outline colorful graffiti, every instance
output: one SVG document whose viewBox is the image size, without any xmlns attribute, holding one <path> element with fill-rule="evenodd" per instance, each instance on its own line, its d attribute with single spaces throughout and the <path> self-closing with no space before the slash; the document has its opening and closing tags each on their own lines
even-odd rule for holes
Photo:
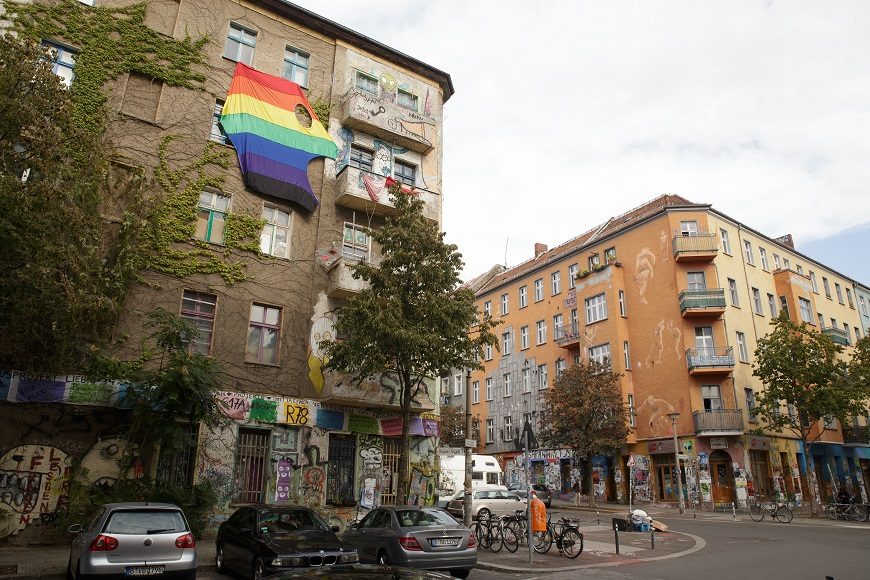
<svg viewBox="0 0 870 580">
<path fill-rule="evenodd" d="M 631 490 L 634 502 L 649 502 L 652 500 L 650 475 L 650 457 L 641 455 L 631 455 L 629 461 L 630 473 L 631 475 L 630 480 Z"/>
<path fill-rule="evenodd" d="M 54 447 L 31 445 L 25 445 L 8 450 L 0 459 L 0 510 L 6 517 L 0 518 L 0 536 L 6 536 L 17 533 L 30 523 L 40 520 L 41 516 L 49 518 L 63 510 L 68 499 L 69 482 L 71 462 L 66 453 Z"/>
</svg>

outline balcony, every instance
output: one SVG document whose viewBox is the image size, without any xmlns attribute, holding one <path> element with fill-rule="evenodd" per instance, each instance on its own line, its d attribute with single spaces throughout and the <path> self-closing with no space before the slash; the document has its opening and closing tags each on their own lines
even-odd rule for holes
<svg viewBox="0 0 870 580">
<path fill-rule="evenodd" d="M 843 428 L 843 434 L 844 446 L 853 447 L 870 447 L 870 429 L 865 426 L 853 426 Z"/>
<path fill-rule="evenodd" d="M 738 409 L 734 410 L 723 410 L 700 411 L 693 412 L 694 425 L 696 434 L 700 436 L 715 436 L 742 435 L 744 427 L 742 411 Z"/>
<path fill-rule="evenodd" d="M 830 337 L 836 344 L 844 346 L 849 346 L 850 344 L 849 338 L 845 331 L 841 329 L 834 327 L 827 327 L 822 330 L 822 332 Z"/>
<path fill-rule="evenodd" d="M 347 165 L 336 176 L 337 183 L 335 204 L 341 206 L 380 216 L 394 215 L 396 211 L 394 201 L 389 194 L 385 177 Z M 420 197 L 424 203 L 423 215 L 437 224 L 440 218 L 440 207 L 441 199 L 439 195 L 431 191 L 420 189 L 413 189 L 414 194 Z"/>
<path fill-rule="evenodd" d="M 725 300 L 724 289 L 705 289 L 703 290 L 685 290 L 679 294 L 679 298 L 681 313 L 683 317 L 719 317 L 725 312 L 726 304 Z"/>
<path fill-rule="evenodd" d="M 732 347 L 711 347 L 709 348 L 691 348 L 686 351 L 686 356 L 689 373 L 691 375 L 699 375 L 728 374 L 732 372 L 735 364 Z"/>
<path fill-rule="evenodd" d="M 558 326 L 554 329 L 554 340 L 560 347 L 567 348 L 571 348 L 577 346 L 580 340 L 580 334 L 579 330 L 580 326 L 578 322 L 574 322 L 569 324 L 565 324 Z"/>
<path fill-rule="evenodd" d="M 327 288 L 327 294 L 330 298 L 337 299 L 346 300 L 357 294 L 367 287 L 367 283 L 360 279 L 354 279 L 352 275 L 352 267 L 353 261 L 347 258 L 343 257 L 338 262 L 329 272 L 329 278 Z"/>
<path fill-rule="evenodd" d="M 385 140 L 394 145 L 400 146 L 422 154 L 428 154 L 437 143 L 438 137 L 436 131 L 438 124 L 435 118 L 400 106 L 386 98 L 379 98 L 367 92 L 352 89 L 340 102 L 339 119 L 343 126 L 362 131 Z"/>
<path fill-rule="evenodd" d="M 674 258 L 676 262 L 708 262 L 714 260 L 718 252 L 718 236 L 714 233 L 707 233 L 687 234 L 679 233 L 673 237 L 672 245 L 673 247 Z"/>
</svg>

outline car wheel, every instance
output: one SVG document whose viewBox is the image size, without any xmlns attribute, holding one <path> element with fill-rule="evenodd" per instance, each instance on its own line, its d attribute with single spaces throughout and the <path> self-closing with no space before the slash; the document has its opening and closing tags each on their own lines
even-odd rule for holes
<svg viewBox="0 0 870 580">
<path fill-rule="evenodd" d="M 453 569 L 449 571 L 451 575 L 456 578 L 464 579 L 468 577 L 470 573 L 471 569 Z"/>
<path fill-rule="evenodd" d="M 264 565 L 261 559 L 257 558 L 254 563 L 252 573 L 252 580 L 261 580 L 264 576 Z"/>
<path fill-rule="evenodd" d="M 216 568 L 217 572 L 222 573 L 226 571 L 226 566 L 224 550 L 222 545 L 218 545 L 216 549 L 216 554 L 215 558 Z"/>
<path fill-rule="evenodd" d="M 383 551 L 382 551 L 378 553 L 377 560 L 377 564 L 380 565 L 385 566 L 390 564 L 390 562 L 389 558 L 385 552 Z"/>
</svg>

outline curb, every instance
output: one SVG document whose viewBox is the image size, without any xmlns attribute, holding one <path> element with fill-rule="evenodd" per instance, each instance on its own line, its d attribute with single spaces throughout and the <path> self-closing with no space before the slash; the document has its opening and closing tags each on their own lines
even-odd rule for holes
<svg viewBox="0 0 870 580">
<path fill-rule="evenodd" d="M 546 573 L 553 572 L 563 572 L 594 568 L 614 567 L 629 564 L 634 564 L 675 558 L 687 556 L 706 548 L 706 541 L 701 537 L 691 534 L 683 532 L 669 532 L 669 533 L 682 535 L 693 539 L 694 545 L 688 549 L 670 554 L 612 562 L 604 562 L 589 564 L 584 564 L 573 566 L 548 568 L 537 571 Z M 511 573 L 530 573 L 531 571 L 525 567 L 510 566 L 478 561 L 476 568 L 492 571 Z"/>
</svg>

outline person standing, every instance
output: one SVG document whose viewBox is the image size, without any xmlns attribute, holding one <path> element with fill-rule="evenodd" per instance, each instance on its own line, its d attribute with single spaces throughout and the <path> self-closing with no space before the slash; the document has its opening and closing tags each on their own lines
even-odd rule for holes
<svg viewBox="0 0 870 580">
<path fill-rule="evenodd" d="M 572 490 L 574 493 L 574 502 L 575 506 L 579 507 L 580 505 L 581 486 L 580 483 L 579 478 L 575 478 L 572 488 Z"/>
</svg>

